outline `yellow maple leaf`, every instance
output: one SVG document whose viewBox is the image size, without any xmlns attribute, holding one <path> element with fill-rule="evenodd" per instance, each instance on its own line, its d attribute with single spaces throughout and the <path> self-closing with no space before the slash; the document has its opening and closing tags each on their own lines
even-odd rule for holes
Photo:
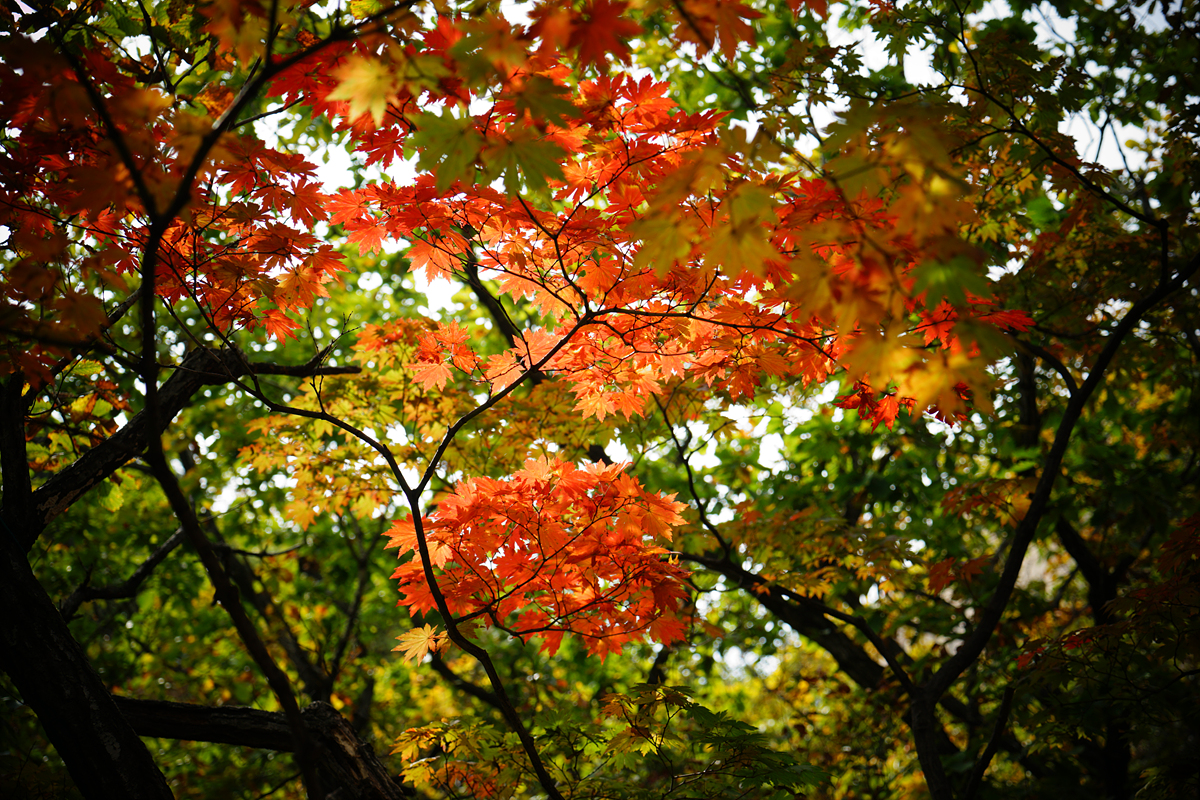
<svg viewBox="0 0 1200 800">
<path fill-rule="evenodd" d="M 349 115 L 352 120 L 365 113 L 370 114 L 376 126 L 381 126 L 389 103 L 396 93 L 396 79 L 389 67 L 378 59 L 355 54 L 334 73 L 339 80 L 339 86 L 327 96 L 329 100 L 344 100 L 349 102 Z"/>
<path fill-rule="evenodd" d="M 445 645 L 448 637 L 446 633 L 438 631 L 437 627 L 427 624 L 422 627 L 416 628 L 396 638 L 401 643 L 392 650 L 404 652 L 404 663 L 413 663 L 422 661 L 427 654 L 436 652 Z"/>
</svg>

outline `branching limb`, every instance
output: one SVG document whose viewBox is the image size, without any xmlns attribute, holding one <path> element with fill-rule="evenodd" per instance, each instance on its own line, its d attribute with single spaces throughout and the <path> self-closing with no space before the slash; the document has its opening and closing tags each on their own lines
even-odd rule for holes
<svg viewBox="0 0 1200 800">
<path fill-rule="evenodd" d="M 222 570 L 231 578 L 242 598 L 253 606 L 270 631 L 273 626 L 278 632 L 276 639 L 283 648 L 303 684 L 305 694 L 316 700 L 328 702 L 332 691 L 332 679 L 321 668 L 313 664 L 275 604 L 270 594 L 265 588 L 261 591 L 256 590 L 255 583 L 263 584 L 248 563 L 223 542 L 214 522 L 210 520 L 207 526 L 212 536 L 214 552 L 219 553 Z"/>
<path fill-rule="evenodd" d="M 340 673 L 342 662 L 350 642 L 356 634 L 358 619 L 366 593 L 371 581 L 371 557 L 377 546 L 382 540 L 382 536 L 365 537 L 356 516 L 348 515 L 361 541 L 365 543 L 363 550 L 359 553 L 347 539 L 357 566 L 355 593 L 349 608 L 344 609 L 347 615 L 346 625 L 336 647 L 328 668 L 331 681 Z"/>
<path fill-rule="evenodd" d="M 162 701 L 151 701 L 122 697 L 114 697 L 117 706 L 139 736 L 218 743 L 285 752 L 296 752 L 292 726 L 285 714 L 235 706 L 211 707 Z M 370 747 L 355 734 L 351 724 L 328 704 L 318 701 L 308 706 L 300 716 L 307 736 L 314 742 L 312 762 L 324 785 L 338 788 L 337 795 L 360 800 L 397 800 L 419 796 L 412 790 L 399 784 L 388 767 L 381 762 Z"/>
<path fill-rule="evenodd" d="M 961 796 L 961 800 L 973 800 L 981 785 L 985 772 L 1000 746 L 1004 731 L 1011 708 L 1015 690 L 1010 686 L 1005 688 L 1000 706 L 992 733 L 983 751 L 974 766 Z"/>
<path fill-rule="evenodd" d="M 359 372 L 357 367 L 322 367 L 320 354 L 301 366 L 246 362 L 238 352 L 198 348 L 189 352 L 170 377 L 157 390 L 158 414 L 153 425 L 146 409 L 136 415 L 123 427 L 102 443 L 86 452 L 70 465 L 59 471 L 33 493 L 30 506 L 21 525 L 22 532 L 27 538 L 22 544 L 26 550 L 30 549 L 47 524 L 93 487 L 143 452 L 153 438 L 162 433 L 173 418 L 179 414 L 201 387 L 208 385 L 223 385 L 249 373 L 303 377 L 311 375 L 349 374 Z M 16 482 L 19 478 L 15 469 L 10 479 L 7 462 L 5 468 L 6 499 L 10 480 Z M 14 422 L 6 414 L 0 432 Z M 19 471 L 27 473 L 27 462 L 23 462 Z"/>
<path fill-rule="evenodd" d="M 181 527 L 164 542 L 123 582 L 100 587 L 93 587 L 85 583 L 74 590 L 58 608 L 65 622 L 70 622 L 82 604 L 93 600 L 102 599 L 109 600 L 135 597 L 141 586 L 154 570 L 186 537 Z"/>
<path fill-rule="evenodd" d="M 1069 401 L 1060 421 L 1053 444 L 1044 461 L 1041 475 L 1027 511 L 1018 526 L 999 581 L 987 605 L 983 608 L 975 627 L 959 649 L 935 674 L 928 685 L 932 700 L 936 701 L 967 667 L 979 657 L 1006 609 L 1027 550 L 1048 507 L 1051 494 L 1076 425 L 1088 400 L 1105 379 L 1108 366 L 1115 357 L 1125 338 L 1145 315 L 1167 297 L 1185 285 L 1187 281 L 1200 267 L 1200 255 L 1194 256 L 1185 270 L 1173 280 L 1162 284 L 1132 307 L 1122 318 L 1110 335 L 1105 346 L 1092 365 L 1088 377 Z"/>
<path fill-rule="evenodd" d="M 655 394 L 653 398 L 663 418 L 667 431 L 681 463 L 685 470 L 687 478 L 689 493 L 696 504 L 702 526 L 712 535 L 722 549 L 725 559 L 728 560 L 732 551 L 730 545 L 710 519 L 707 512 L 708 501 L 700 497 L 693 469 L 690 463 L 690 456 L 684 444 L 677 435 L 669 417 L 666 407 Z"/>
<path fill-rule="evenodd" d="M 978 615 L 975 626 L 959 648 L 913 696 L 913 731 L 920 761 L 934 800 L 952 800 L 953 792 L 936 749 L 935 710 L 938 701 L 970 665 L 979 658 L 1007 609 L 1026 553 L 1049 506 L 1050 496 L 1058 477 L 1075 428 L 1089 399 L 1105 379 L 1108 368 L 1126 337 L 1149 311 L 1182 287 L 1200 267 L 1200 255 L 1196 255 L 1174 279 L 1165 281 L 1130 308 L 1111 332 L 1104 348 L 1093 362 L 1087 378 L 1071 398 L 1063 413 L 1052 445 L 1043 462 L 1043 468 L 1028 509 L 1015 530 L 1002 572 L 991 597 Z"/>
<path fill-rule="evenodd" d="M 1013 337 L 1016 344 L 1021 348 L 1045 362 L 1061 377 L 1071 396 L 1076 394 L 1078 390 L 1078 385 L 1073 375 L 1063 362 L 1051 353 L 1038 345 Z"/>
<path fill-rule="evenodd" d="M 168 464 L 160 442 L 156 439 L 148 449 L 147 458 L 168 501 L 190 542 L 196 550 L 214 588 L 214 596 L 230 616 L 246 650 L 259 668 L 283 710 L 291 728 L 298 760 L 310 792 L 319 797 L 319 779 L 312 767 L 311 745 L 300 714 L 300 710 L 286 674 L 278 667 L 240 603 L 238 592 L 231 582 L 216 553 Z"/>
<path fill-rule="evenodd" d="M 115 706 L 111 695 L 33 572 L 20 546 L 14 520 L 0 517 L 0 609 L 0 666 L 32 709 L 67 766 L 82 795 L 90 800 L 114 798 L 170 799 L 173 795 L 146 747 Z"/>
</svg>

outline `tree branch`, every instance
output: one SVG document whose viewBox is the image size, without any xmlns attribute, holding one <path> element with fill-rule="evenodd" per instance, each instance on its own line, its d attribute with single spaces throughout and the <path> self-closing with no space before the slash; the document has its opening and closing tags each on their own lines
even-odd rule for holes
<svg viewBox="0 0 1200 800">
<path fill-rule="evenodd" d="M 998 584 L 973 630 L 953 656 L 939 668 L 928 684 L 931 698 L 936 701 L 968 666 L 979 657 L 1006 609 L 1027 550 L 1048 507 L 1051 492 L 1056 481 L 1076 424 L 1081 417 L 1087 401 L 1104 380 L 1108 367 L 1128 334 L 1149 310 L 1184 285 L 1200 266 L 1200 255 L 1196 255 L 1174 280 L 1162 284 L 1132 307 L 1119 322 L 1090 369 L 1088 377 L 1069 401 L 1061 419 L 1053 444 L 1045 459 L 1043 469 L 1028 509 L 1018 526 Z"/>
<path fill-rule="evenodd" d="M 114 697 L 116 706 L 139 736 L 226 744 L 285 752 L 295 752 L 295 742 L 290 724 L 283 713 L 240 707 L 210 707 L 173 702 L 140 700 L 126 697 Z M 349 800 L 399 800 L 416 794 L 405 790 L 393 776 L 393 772 L 378 759 L 370 745 L 360 739 L 347 720 L 326 703 L 316 702 L 305 708 L 301 715 L 305 730 L 313 742 L 313 761 L 324 786 L 335 788 L 337 797 Z"/>
<path fill-rule="evenodd" d="M 281 635 L 274 637 L 283 648 L 303 685 L 303 690 L 311 699 L 328 702 L 332 689 L 331 677 L 311 662 L 264 586 L 264 591 L 255 591 L 255 581 L 262 583 L 248 563 L 225 544 L 214 522 L 209 519 L 208 527 L 214 541 L 211 548 L 220 554 L 221 567 L 237 587 L 239 595 L 258 612 L 269 632 L 274 621 L 281 630 Z"/>
<path fill-rule="evenodd" d="M 142 454 L 151 440 L 149 416 L 144 409 L 107 440 L 86 452 L 70 465 L 59 471 L 33 493 L 31 505 L 24 514 L 13 513 L 23 534 L 22 546 L 28 551 L 49 522 L 63 512 L 82 495 L 131 460 Z M 261 363 L 247 363 L 238 351 L 198 348 L 189 352 L 168 379 L 158 388 L 159 422 L 155 434 L 159 436 L 204 385 L 222 385 L 249 373 L 305 377 L 316 375 L 358 373 L 359 367 L 320 367 L 321 355 L 302 365 L 284 365 Z M 6 499 L 10 482 L 7 461 L 5 467 Z M 0 431 L 10 419 L 6 416 Z"/>
<path fill-rule="evenodd" d="M 13 521 L 0 519 L 0 609 L 0 666 L 9 676 L 25 701 L 34 711 L 84 797 L 97 800 L 117 798 L 172 799 L 172 792 L 141 740 L 119 712 L 108 691 L 32 571 L 18 542 L 20 538 L 12 527 Z"/>
<path fill-rule="evenodd" d="M 436 653 L 431 653 L 431 667 L 454 688 L 496 709 L 501 709 L 502 705 L 500 699 L 495 693 L 481 687 L 463 678 L 452 670 L 440 655 Z"/>
<path fill-rule="evenodd" d="M 961 796 L 961 800 L 972 800 L 980 788 L 985 772 L 1000 746 L 1004 731 L 1011 708 L 1015 690 L 1010 686 L 1005 688 L 1000 706 L 992 733 L 983 751 L 974 766 Z"/>
<path fill-rule="evenodd" d="M 139 565 L 131 576 L 121 583 L 108 585 L 101 587 L 92 587 L 86 583 L 76 588 L 60 606 L 59 610 L 65 622 L 71 622 L 82 603 L 100 599 L 109 600 L 135 597 L 141 586 L 154 570 L 185 538 L 181 527 L 154 551 L 143 563 Z"/>
</svg>

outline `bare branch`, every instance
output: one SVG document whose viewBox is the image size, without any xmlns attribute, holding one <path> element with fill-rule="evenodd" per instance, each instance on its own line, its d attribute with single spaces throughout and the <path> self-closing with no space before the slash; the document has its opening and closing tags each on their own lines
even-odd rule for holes
<svg viewBox="0 0 1200 800">
<path fill-rule="evenodd" d="M 124 582 L 98 587 L 92 587 L 86 583 L 75 589 L 59 607 L 60 612 L 65 622 L 71 622 L 82 603 L 100 599 L 110 600 L 135 597 L 145 581 L 159 564 L 185 539 L 184 532 L 181 527 L 158 547 Z"/>
</svg>

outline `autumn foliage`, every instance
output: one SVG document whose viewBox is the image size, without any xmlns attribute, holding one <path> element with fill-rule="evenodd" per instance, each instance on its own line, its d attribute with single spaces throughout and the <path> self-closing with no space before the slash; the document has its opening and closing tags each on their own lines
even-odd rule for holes
<svg viewBox="0 0 1200 800">
<path fill-rule="evenodd" d="M 1193 787 L 1195 759 L 1160 742 L 1195 740 L 1195 698 L 1196 222 L 1195 72 L 1141 65 L 1196 62 L 1191 0 L 1121 27 L 1142 5 L 1059 2 L 1038 28 L 1026 3 L 988 12 L 981 4 L 557 0 L 524 3 L 64 2 L 1 11 L 0 342 L 5 588 L 4 693 L 29 713 L 12 724 L 13 753 L 48 738 L 83 796 L 218 796 L 233 784 L 259 795 L 481 797 L 962 797 L 1084 789 L 1117 798 Z M 195 773 L 164 775 L 140 737 L 202 742 Z M 265 762 L 245 778 L 214 741 L 295 754 L 291 778 Z M 1093 156 L 1064 132 L 1069 121 L 1098 132 Z M 370 739 L 396 746 L 388 763 L 373 755 Z M 906 73 L 904 58 L 921 60 L 930 76 Z M 1065 18 L 1077 41 L 1051 35 Z"/>
<path fill-rule="evenodd" d="M 665 644 L 681 639 L 685 631 L 680 611 L 687 595 L 683 581 L 687 573 L 668 559 L 666 549 L 650 542 L 669 541 L 672 529 L 683 523 L 681 503 L 647 492 L 617 466 L 594 465 L 580 470 L 565 461 L 530 461 L 508 480 L 470 479 L 456 486 L 452 494 L 440 500 L 435 518 L 423 518 L 424 554 L 412 520 L 399 521 L 388 533 L 389 545 L 414 556 L 391 576 L 400 582 L 401 603 L 422 614 L 437 608 L 423 564 L 432 563 L 448 609 L 463 623 L 474 619 L 497 626 L 521 640 L 535 637 L 551 656 L 558 650 L 564 631 L 582 636 L 589 652 L 603 655 L 619 651 L 629 639 L 645 632 Z"/>
</svg>

